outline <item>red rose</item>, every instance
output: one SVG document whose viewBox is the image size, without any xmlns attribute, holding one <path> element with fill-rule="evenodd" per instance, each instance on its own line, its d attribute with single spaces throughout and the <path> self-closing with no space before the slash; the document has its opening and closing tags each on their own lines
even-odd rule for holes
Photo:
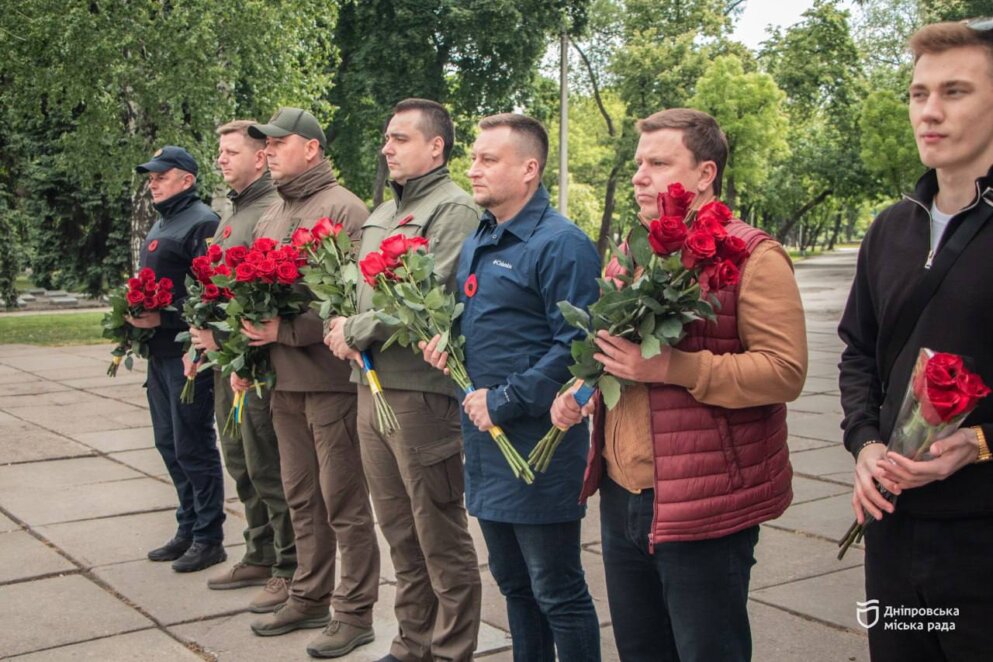
<svg viewBox="0 0 993 662">
<path fill-rule="evenodd" d="M 691 269 L 695 268 L 702 263 L 708 263 L 716 255 L 716 241 L 714 236 L 710 233 L 698 231 L 692 231 L 688 235 L 684 244 L 681 255 L 682 264 L 686 269 Z"/>
<path fill-rule="evenodd" d="M 408 241 L 408 250 L 412 250 L 416 251 L 422 248 L 427 249 L 429 245 L 429 240 L 423 237 L 419 236 L 413 236 Z"/>
<path fill-rule="evenodd" d="M 701 284 L 702 286 L 706 276 L 706 289 L 712 291 L 737 285 L 740 281 L 740 272 L 736 266 L 731 262 L 726 260 L 721 260 L 705 268 L 701 277 Z"/>
<path fill-rule="evenodd" d="M 682 184 L 678 183 L 673 183 L 668 186 L 666 192 L 660 192 L 658 195 L 659 216 L 675 216 L 681 219 L 685 217 L 687 211 L 692 202 L 695 197 L 694 193 L 686 191 Z"/>
<path fill-rule="evenodd" d="M 961 357 L 946 353 L 936 353 L 928 360 L 925 371 L 929 394 L 934 387 L 942 389 L 951 389 L 955 387 L 957 377 L 964 367 Z"/>
<path fill-rule="evenodd" d="M 653 251 L 659 256 L 667 256 L 682 248 L 687 236 L 687 228 L 681 216 L 667 215 L 652 221 L 649 227 L 649 234 L 648 239 Z"/>
<path fill-rule="evenodd" d="M 725 227 L 713 215 L 709 215 L 702 218 L 698 217 L 692 222 L 692 229 L 701 232 L 705 232 L 714 236 L 718 240 L 722 240 L 728 236 Z"/>
<path fill-rule="evenodd" d="M 144 283 L 143 290 L 146 295 L 153 295 L 158 290 L 154 281 L 148 281 Z"/>
<path fill-rule="evenodd" d="M 311 232 L 311 231 L 305 228 L 299 228 L 293 232 L 291 239 L 292 244 L 302 248 L 314 242 L 315 238 Z"/>
<path fill-rule="evenodd" d="M 946 390 L 929 386 L 927 392 L 929 405 L 937 417 L 937 421 L 928 419 L 930 410 L 922 406 L 922 414 L 930 425 L 936 425 L 947 422 L 968 410 L 970 399 L 953 389 Z"/>
<path fill-rule="evenodd" d="M 163 308 L 170 305 L 172 301 L 172 296 L 171 292 L 167 291 L 159 291 L 155 296 L 155 308 Z"/>
<path fill-rule="evenodd" d="M 956 384 L 958 391 L 967 397 L 977 401 L 987 396 L 991 392 L 978 374 L 963 370 L 957 377 Z"/>
<path fill-rule="evenodd" d="M 314 226 L 310 230 L 314 238 L 319 241 L 330 235 L 336 236 L 340 232 L 342 228 L 341 224 L 335 223 L 328 217 L 322 217 L 315 222 Z"/>
<path fill-rule="evenodd" d="M 732 219 L 732 212 L 724 203 L 718 200 L 714 200 L 702 206 L 697 213 L 697 218 L 711 220 L 721 225 L 725 225 Z"/>
<path fill-rule="evenodd" d="M 209 256 L 198 256 L 193 259 L 191 265 L 191 271 L 198 280 L 205 281 L 212 275 L 212 267 Z"/>
<path fill-rule="evenodd" d="M 403 234 L 396 234 L 388 237 L 383 240 L 380 245 L 380 250 L 387 263 L 392 267 L 398 264 L 400 256 L 406 253 L 408 248 L 408 240 Z"/>
<path fill-rule="evenodd" d="M 285 285 L 292 285 L 299 278 L 299 271 L 295 265 L 291 262 L 280 262 L 276 270 L 277 281 Z"/>
<path fill-rule="evenodd" d="M 257 266 L 260 263 L 266 258 L 263 252 L 257 249 L 253 249 L 248 251 L 244 258 L 244 262 L 250 264 Z"/>
<path fill-rule="evenodd" d="M 143 282 L 138 278 L 131 277 L 128 281 L 128 288 L 131 290 L 139 290 L 143 288 Z"/>
<path fill-rule="evenodd" d="M 248 282 L 253 281 L 256 277 L 256 270 L 254 266 L 246 261 L 237 266 L 235 273 L 236 280 L 239 282 Z"/>
<path fill-rule="evenodd" d="M 211 244 L 207 252 L 207 257 L 209 258 L 210 262 L 215 264 L 219 262 L 223 259 L 224 251 L 220 245 L 216 244 Z"/>
<path fill-rule="evenodd" d="M 155 295 L 146 295 L 143 299 L 142 305 L 143 309 L 147 311 L 151 311 L 155 309 L 156 305 Z"/>
<path fill-rule="evenodd" d="M 160 290 L 171 291 L 173 288 L 173 281 L 167 277 L 162 277 L 158 282 L 158 287 Z"/>
<path fill-rule="evenodd" d="M 229 300 L 235 297 L 234 293 L 231 289 L 227 288 L 223 288 L 221 291 L 221 297 Z"/>
<path fill-rule="evenodd" d="M 388 273 L 388 266 L 386 260 L 382 254 L 374 251 L 370 253 L 359 262 L 360 270 L 364 278 L 369 285 L 375 286 L 377 275 Z"/>
<path fill-rule="evenodd" d="M 213 275 L 218 275 L 231 276 L 231 268 L 226 264 L 221 264 L 213 269 Z"/>
<path fill-rule="evenodd" d="M 155 280 L 155 274 L 153 270 L 149 267 L 145 267 L 138 272 L 138 277 L 143 283 L 151 282 Z"/>
<path fill-rule="evenodd" d="M 215 300 L 219 298 L 220 294 L 220 289 L 215 284 L 212 283 L 205 285 L 204 290 L 201 296 L 202 301 L 206 302 Z"/>
<path fill-rule="evenodd" d="M 290 261 L 295 262 L 301 259 L 301 254 L 298 249 L 290 245 L 285 245 L 278 251 L 274 253 L 274 257 L 279 261 Z M 303 262 L 306 262 L 306 258 L 303 258 Z"/>
<path fill-rule="evenodd" d="M 251 248 L 255 251 L 261 251 L 262 253 L 266 253 L 272 250 L 276 247 L 277 243 L 275 240 L 267 237 L 261 237 L 263 238 L 256 239 Z"/>
<path fill-rule="evenodd" d="M 126 295 L 126 300 L 130 306 L 136 306 L 141 304 L 144 300 L 144 295 L 143 291 L 139 290 L 129 290 Z"/>
<path fill-rule="evenodd" d="M 241 245 L 228 248 L 225 253 L 225 264 L 231 268 L 234 269 L 244 261 L 249 249 Z"/>
<path fill-rule="evenodd" d="M 272 258 L 266 258 L 256 266 L 257 272 L 261 278 L 267 282 L 274 282 L 276 275 L 277 263 Z"/>
<path fill-rule="evenodd" d="M 732 262 L 738 267 L 749 254 L 745 242 L 738 237 L 726 236 L 720 243 L 718 250 L 718 255 L 724 260 Z"/>
</svg>

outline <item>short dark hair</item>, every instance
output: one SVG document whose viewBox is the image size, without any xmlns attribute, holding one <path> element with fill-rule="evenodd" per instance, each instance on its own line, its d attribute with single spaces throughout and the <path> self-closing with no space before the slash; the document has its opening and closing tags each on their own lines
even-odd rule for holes
<svg viewBox="0 0 993 662">
<path fill-rule="evenodd" d="M 966 20 L 962 22 L 944 22 L 927 25 L 921 28 L 910 37 L 909 45 L 915 64 L 923 54 L 939 54 L 952 49 L 975 46 L 985 49 L 991 62 L 991 75 L 993 75 L 993 30 L 978 30 L 969 27 Z"/>
<path fill-rule="evenodd" d="M 257 138 L 249 134 L 248 128 L 257 123 L 255 120 L 234 120 L 218 127 L 216 132 L 218 136 L 222 136 L 234 133 L 238 133 L 242 135 L 250 145 L 254 146 L 257 150 L 265 148 L 265 140 Z"/>
<path fill-rule="evenodd" d="M 414 111 L 419 111 L 421 119 L 418 123 L 418 128 L 429 140 L 435 137 L 441 137 L 443 141 L 443 162 L 447 163 L 451 155 L 455 138 L 454 125 L 450 115 L 446 108 L 440 103 L 430 100 L 418 98 L 408 98 L 397 103 L 393 109 L 393 115 L 403 112 Z"/>
<path fill-rule="evenodd" d="M 526 115 L 515 113 L 502 113 L 483 118 L 479 123 L 480 129 L 484 130 L 502 127 L 507 127 L 515 134 L 524 139 L 533 154 L 537 159 L 539 164 L 539 175 L 543 173 L 547 160 L 549 148 L 549 140 L 547 132 L 543 125 L 537 120 Z"/>
<path fill-rule="evenodd" d="M 689 108 L 673 108 L 657 112 L 648 117 L 637 122 L 636 127 L 640 133 L 650 133 L 665 129 L 681 130 L 684 145 L 692 154 L 697 164 L 703 161 L 714 161 L 717 169 L 713 186 L 715 195 L 720 195 L 722 187 L 722 179 L 728 156 L 728 143 L 725 135 L 714 118 L 707 113 Z"/>
</svg>

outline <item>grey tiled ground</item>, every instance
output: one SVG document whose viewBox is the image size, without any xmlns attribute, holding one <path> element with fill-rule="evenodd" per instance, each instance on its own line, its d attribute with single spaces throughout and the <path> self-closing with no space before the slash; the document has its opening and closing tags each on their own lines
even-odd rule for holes
<svg viewBox="0 0 993 662">
<path fill-rule="evenodd" d="M 245 610 L 256 589 L 216 592 L 204 588 L 205 574 L 177 575 L 166 565 L 146 562 L 145 551 L 167 539 L 173 531 L 175 496 L 153 444 L 143 389 L 144 363 L 110 381 L 105 375 L 108 346 L 46 348 L 0 344 L 0 657 L 18 660 L 211 660 L 252 661 L 307 660 L 304 648 L 314 630 L 266 639 L 253 636 L 247 626 L 255 616 Z M 781 518 L 762 527 L 749 606 L 757 662 L 867 661 L 865 633 L 856 623 L 854 601 L 862 599 L 862 549 L 853 548 L 843 562 L 835 561 L 835 541 L 850 523 L 851 459 L 840 447 L 837 363 L 841 347 L 835 329 L 854 269 L 854 252 L 848 250 L 798 263 L 797 275 L 807 312 L 810 371 L 802 396 L 790 409 L 790 445 L 794 469 L 794 503 Z M 512 659 L 504 603 L 486 568 L 486 551 L 476 521 L 470 523 L 483 575 L 483 617 L 477 658 L 494 662 Z M 594 497 L 582 530 L 583 562 L 600 619 L 604 660 L 617 660 L 601 562 L 597 502 Z M 396 627 L 392 614 L 395 574 L 383 540 L 381 596 L 375 610 L 376 641 L 341 659 L 348 661 L 376 660 L 387 652 Z M 241 556 L 243 512 L 228 483 L 226 537 L 230 565 Z"/>
</svg>

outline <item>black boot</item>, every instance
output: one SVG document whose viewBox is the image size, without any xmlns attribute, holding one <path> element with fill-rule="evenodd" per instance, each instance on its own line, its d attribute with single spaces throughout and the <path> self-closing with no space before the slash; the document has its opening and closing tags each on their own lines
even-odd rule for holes
<svg viewBox="0 0 993 662">
<path fill-rule="evenodd" d="M 148 552 L 147 556 L 149 560 L 158 562 L 173 561 L 183 556 L 194 542 L 191 539 L 178 537 L 173 538 L 164 545 Z"/>
<path fill-rule="evenodd" d="M 192 572 L 201 570 L 224 561 L 227 557 L 223 545 L 219 543 L 194 542 L 182 556 L 173 562 L 172 569 L 177 572 Z"/>
</svg>

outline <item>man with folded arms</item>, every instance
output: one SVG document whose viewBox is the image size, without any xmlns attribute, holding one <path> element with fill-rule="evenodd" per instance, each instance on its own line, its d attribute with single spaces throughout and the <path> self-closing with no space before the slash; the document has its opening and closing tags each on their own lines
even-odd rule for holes
<svg viewBox="0 0 993 662">
<path fill-rule="evenodd" d="M 283 486 L 295 533 L 297 564 L 286 603 L 271 614 L 252 623 L 252 630 L 260 636 L 280 635 L 296 629 L 325 627 L 323 631 L 306 648 L 312 657 L 337 657 L 373 640 L 372 609 L 378 596 L 379 554 L 356 432 L 356 385 L 349 383 L 349 365 L 333 357 L 323 343 L 323 323 L 314 311 L 308 311 L 291 320 L 273 319 L 257 327 L 246 322 L 243 331 L 254 346 L 268 346 L 277 381 L 272 396 L 273 423 L 278 440 Z M 326 134 L 312 114 L 297 108 L 281 108 L 267 124 L 249 127 L 249 135 L 266 140 L 266 157 L 280 199 L 261 216 L 253 235 L 287 243 L 298 226 L 308 227 L 325 215 L 341 223 L 356 242 L 368 213 L 360 199 L 338 184 L 325 154 Z M 340 582 L 335 586 L 335 545 L 341 552 Z M 232 387 L 245 391 L 250 384 L 233 376 Z M 329 602 L 334 611 L 333 618 L 328 613 Z"/>
<path fill-rule="evenodd" d="M 245 398 L 240 440 L 220 434 L 226 469 L 233 480 L 244 509 L 246 528 L 244 532 L 246 550 L 240 562 L 208 580 L 208 587 L 215 590 L 234 589 L 249 586 L 264 586 L 263 590 L 250 602 L 250 610 L 257 613 L 271 612 L 288 598 L 288 585 L 296 567 L 296 556 L 292 526 L 281 482 L 277 442 L 271 419 L 269 390 L 260 399 L 252 388 Z M 260 216 L 278 198 L 265 162 L 265 141 L 248 136 L 247 129 L 255 122 L 247 120 L 237 120 L 218 127 L 219 145 L 217 164 L 229 189 L 231 211 L 221 222 L 211 244 L 223 249 L 250 244 L 255 226 Z M 221 430 L 232 405 L 233 395 L 229 380 L 216 368 L 214 373 L 215 417 Z M 213 330 L 190 328 L 194 347 L 208 352 L 219 349 Z"/>
</svg>

